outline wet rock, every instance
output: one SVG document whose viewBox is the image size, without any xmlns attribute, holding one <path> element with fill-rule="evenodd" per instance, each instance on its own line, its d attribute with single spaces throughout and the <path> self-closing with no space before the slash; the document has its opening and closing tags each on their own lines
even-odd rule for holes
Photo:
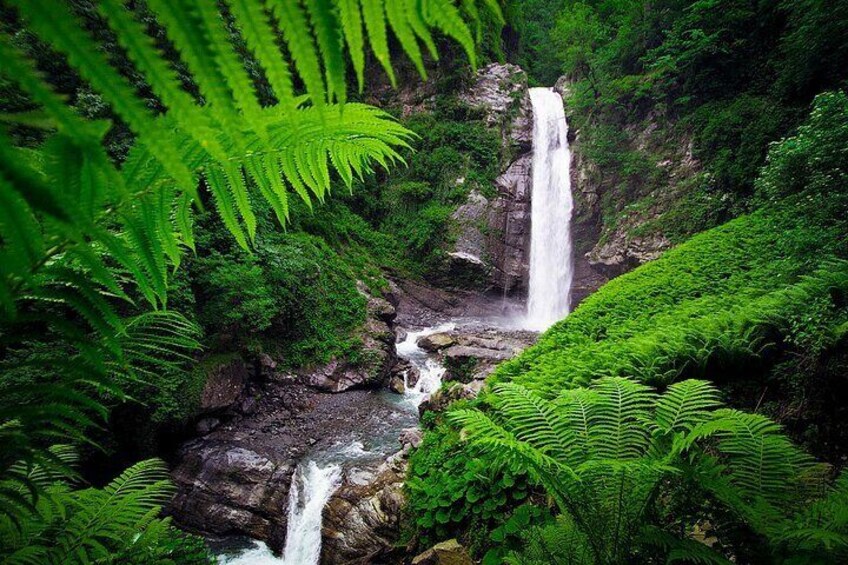
<svg viewBox="0 0 848 565">
<path fill-rule="evenodd" d="M 405 394 L 406 390 L 406 386 L 402 377 L 403 376 L 393 375 L 390 379 L 388 385 L 389 390 L 397 394 Z"/>
<path fill-rule="evenodd" d="M 431 548 L 415 557 L 412 561 L 412 565 L 473 565 L 474 563 L 465 547 L 460 544 L 455 538 L 435 545 Z"/>
<path fill-rule="evenodd" d="M 291 461 L 266 453 L 260 453 L 247 447 L 224 443 L 210 442 L 195 449 L 190 445 L 182 451 L 183 457 L 173 474 L 174 481 L 179 486 L 177 494 L 171 504 L 172 510 L 177 509 L 180 523 L 189 529 L 217 535 L 225 535 L 237 532 L 261 539 L 270 537 L 274 520 L 269 516 L 276 516 L 284 521 L 286 515 L 279 516 L 281 509 L 286 508 L 288 488 L 294 468 Z"/>
<path fill-rule="evenodd" d="M 435 352 L 450 346 L 454 344 L 455 342 L 454 338 L 448 333 L 436 333 L 424 336 L 418 339 L 417 344 L 422 349 L 429 352 Z"/>
<path fill-rule="evenodd" d="M 529 278 L 529 253 L 530 235 L 532 168 L 532 154 L 525 153 L 512 162 L 495 181 L 497 195 L 492 201 L 487 213 L 486 225 L 488 254 L 491 258 L 493 269 L 491 277 L 494 285 L 506 293 L 526 289 Z"/>
<path fill-rule="evenodd" d="M 404 359 L 399 359 L 393 366 L 391 369 L 391 381 L 396 379 L 403 383 L 405 382 L 407 387 L 413 387 L 417 384 L 420 374 L 417 368 L 416 368 L 408 361 Z"/>
<path fill-rule="evenodd" d="M 396 328 L 395 330 L 396 338 L 395 340 L 397 344 L 398 343 L 404 342 L 408 334 L 407 330 L 406 330 L 402 328 Z"/>
<path fill-rule="evenodd" d="M 401 435 L 399 437 L 399 441 L 404 449 L 410 448 L 416 448 L 420 445 L 423 438 L 423 433 L 419 428 L 415 427 L 416 428 L 408 428 L 402 431 Z"/>
<path fill-rule="evenodd" d="M 454 345 L 444 350 L 443 355 L 448 359 L 454 361 L 476 360 L 483 361 L 492 361 L 497 362 L 513 358 L 514 354 L 511 350 L 492 349 L 488 348 L 463 345 Z"/>
<path fill-rule="evenodd" d="M 200 398 L 200 413 L 207 413 L 223 411 L 231 407 L 237 402 L 249 380 L 249 374 L 247 366 L 240 357 L 234 357 L 210 369 L 208 373 L 206 382 Z"/>
<path fill-rule="evenodd" d="M 443 412 L 453 403 L 460 400 L 469 400 L 475 398 L 479 394 L 480 388 L 460 383 L 454 383 L 450 385 L 442 387 L 419 405 L 419 413 L 422 417 L 426 412 Z"/>
<path fill-rule="evenodd" d="M 422 433 L 416 428 L 404 429 L 399 438 L 402 448 L 373 469 L 353 469 L 346 473 L 342 486 L 333 494 L 324 510 L 322 528 L 323 542 L 321 563 L 327 565 L 342 563 L 370 563 L 391 552 L 400 536 L 400 518 L 405 499 L 403 487 L 408 465 L 407 454 L 421 443 Z"/>
</svg>

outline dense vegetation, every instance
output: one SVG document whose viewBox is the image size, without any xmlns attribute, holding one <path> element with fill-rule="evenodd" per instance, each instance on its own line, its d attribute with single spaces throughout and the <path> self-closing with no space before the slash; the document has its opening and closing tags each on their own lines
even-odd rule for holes
<svg viewBox="0 0 848 565">
<path fill-rule="evenodd" d="M 846 78 L 836 59 L 845 53 L 845 20 L 834 3 L 751 3 L 713 2 L 553 2 L 529 2 L 512 26 L 532 43 L 518 41 L 518 58 L 527 62 L 533 79 L 549 84 L 564 72 L 571 80 L 567 104 L 578 132 L 579 150 L 603 172 L 606 186 L 603 224 L 612 230 L 618 215 L 660 197 L 671 203 L 646 229 L 661 229 L 678 241 L 734 216 L 740 217 L 691 238 L 653 262 L 609 282 L 520 356 L 499 366 L 492 378 L 493 390 L 428 423 L 433 426 L 412 461 L 409 504 L 417 532 L 425 541 L 458 534 L 489 563 L 728 562 L 834 562 L 845 558 L 844 478 L 835 478 L 843 460 L 845 431 L 840 423 L 846 353 L 848 226 L 848 98 L 842 90 L 814 95 Z M 666 140 L 691 138 L 704 169 L 681 188 L 655 172 L 653 164 L 676 150 L 667 146 L 638 147 L 636 138 L 648 122 L 663 131 Z M 782 429 L 836 466 L 810 475 L 808 457 L 791 444 Z M 684 418 L 689 409 L 697 416 L 675 432 L 668 415 Z M 766 416 L 716 409 L 720 400 Z M 723 395 L 699 380 L 704 378 L 720 385 Z M 800 486 L 818 489 L 815 495 L 797 493 Z M 666 391 L 657 397 L 641 383 Z M 761 455 L 756 465 L 741 458 Z"/>
<path fill-rule="evenodd" d="M 473 64 L 478 51 L 469 24 L 483 13 L 490 22 L 501 18 L 497 4 L 465 2 L 462 11 L 451 2 L 284 2 L 149 2 L 133 10 L 112 0 L 91 6 L 47 0 L 11 2 L 0 47 L 9 108 L 0 142 L 0 274 L 2 393 L 0 408 L 0 537 L 4 562 L 205 562 L 207 553 L 157 516 L 170 491 L 161 463 L 154 460 L 137 464 L 103 489 L 74 490 L 73 454 L 91 443 L 112 406 L 151 385 L 163 396 L 182 394 L 179 386 L 164 391 L 155 385 L 185 376 L 184 367 L 199 348 L 200 327 L 170 307 L 171 271 L 180 268 L 185 249 L 196 251 L 194 281 L 222 292 L 204 296 L 196 319 L 209 325 L 211 316 L 223 317 L 225 328 L 240 325 L 245 332 L 259 331 L 272 322 L 265 309 L 279 308 L 284 316 L 307 318 L 291 339 L 292 355 L 324 354 L 320 342 L 331 341 L 359 320 L 352 272 L 323 241 L 302 235 L 278 236 L 261 246 L 269 267 L 259 268 L 249 251 L 256 248 L 260 221 L 285 227 L 293 207 L 290 191 L 309 208 L 328 197 L 334 173 L 349 188 L 377 165 L 389 167 L 414 135 L 378 108 L 347 101 L 347 64 L 363 87 L 366 41 L 392 82 L 396 82 L 387 40 L 389 28 L 423 76 L 425 72 L 419 40 L 436 56 L 432 30 L 458 41 Z M 81 92 L 73 92 L 78 106 L 68 106 L 56 80 L 70 73 L 82 80 L 108 109 L 128 149 L 123 155 L 105 136 L 114 128 L 109 120 L 88 120 L 78 110 Z M 195 229 L 195 222 L 213 221 L 196 215 L 211 208 L 235 243 L 221 241 L 218 229 Z M 253 287 L 236 313 L 226 307 L 234 286 L 248 281 Z M 60 76 L 42 76 L 38 64 L 54 65 L 58 53 Z M 297 294 L 325 296 L 312 305 Z M 267 207 L 271 220 L 256 214 Z M 221 259 L 242 252 L 238 260 Z"/>
<path fill-rule="evenodd" d="M 499 132 L 457 97 L 476 63 L 499 57 L 523 65 L 533 84 L 551 85 L 565 74 L 565 102 L 581 158 L 601 193 L 602 240 L 634 214 L 645 214 L 628 235 L 661 234 L 677 246 L 657 260 L 609 282 L 522 354 L 498 367 L 480 397 L 424 416 L 425 438 L 411 457 L 405 514 L 410 549 L 456 537 L 485 563 L 816 563 L 848 560 L 847 408 L 848 320 L 848 3 L 837 0 L 758 2 L 739 0 L 507 0 L 402 0 L 148 0 L 144 1 L 8 0 L 0 12 L 0 558 L 10 563 L 208 563 L 204 541 L 177 529 L 160 511 L 174 492 L 160 457 L 193 420 L 208 373 L 222 360 L 270 353 L 286 370 L 314 366 L 339 358 L 357 362 L 368 297 L 388 288 L 387 276 L 417 278 L 444 287 L 478 288 L 450 271 L 451 215 L 473 190 L 492 197 L 493 181 L 512 157 Z M 368 104 L 385 83 L 394 87 L 429 74 L 435 82 L 413 113 L 389 93 L 381 109 Z M 685 161 L 673 174 L 662 164 Z"/>
</svg>

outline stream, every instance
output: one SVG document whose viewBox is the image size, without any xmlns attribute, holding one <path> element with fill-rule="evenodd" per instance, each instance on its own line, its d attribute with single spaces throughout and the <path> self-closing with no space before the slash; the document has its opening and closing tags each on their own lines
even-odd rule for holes
<svg viewBox="0 0 848 565">
<path fill-rule="evenodd" d="M 436 356 L 420 348 L 416 342 L 424 336 L 453 330 L 458 326 L 455 322 L 447 322 L 431 327 L 408 332 L 403 341 L 396 344 L 397 357 L 407 360 L 419 373 L 418 381 L 412 386 L 406 386 L 402 396 L 383 389 L 374 395 L 383 409 L 379 411 L 364 409 L 362 426 L 357 433 L 349 437 L 335 440 L 331 445 L 318 448 L 303 458 L 293 476 L 289 496 L 288 521 L 285 546 L 281 557 L 276 556 L 264 542 L 242 538 L 228 539 L 212 543 L 212 549 L 217 554 L 219 563 L 229 565 L 315 565 L 320 561 L 321 546 L 322 510 L 345 477 L 354 484 L 367 480 L 368 468 L 378 464 L 398 450 L 398 437 L 402 431 L 418 424 L 418 406 L 440 387 L 445 369 Z M 409 384 L 404 373 L 404 385 Z"/>
<path fill-rule="evenodd" d="M 574 272 L 570 228 L 573 205 L 570 182 L 570 157 L 567 134 L 568 128 L 560 95 L 549 88 L 534 88 L 529 91 L 534 112 L 531 233 L 527 308 L 518 315 L 495 319 L 457 319 L 410 332 L 395 346 L 398 357 L 409 362 L 419 372 L 419 380 L 411 385 L 404 374 L 404 395 L 398 395 L 385 390 L 372 394 L 356 410 L 361 419 L 350 436 L 333 438 L 330 444 L 318 444 L 300 462 L 293 476 L 289 494 L 287 531 L 282 558 L 275 556 L 265 543 L 252 540 L 227 540 L 213 547 L 221 564 L 236 565 L 318 565 L 321 555 L 323 509 L 334 493 L 346 481 L 355 485 L 366 484 L 373 468 L 398 450 L 398 438 L 402 431 L 418 425 L 418 406 L 440 387 L 446 370 L 437 354 L 428 352 L 417 345 L 421 337 L 457 329 L 487 328 L 544 330 L 570 312 L 570 291 Z M 478 339 L 469 350 L 493 339 Z"/>
</svg>

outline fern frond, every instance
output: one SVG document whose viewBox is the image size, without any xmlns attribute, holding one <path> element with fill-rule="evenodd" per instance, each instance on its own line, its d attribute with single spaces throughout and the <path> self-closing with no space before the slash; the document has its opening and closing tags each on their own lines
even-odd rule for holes
<svg viewBox="0 0 848 565">
<path fill-rule="evenodd" d="M 372 50 L 377 60 L 381 64 L 390 80 L 392 86 L 396 86 L 396 79 L 393 68 L 391 64 L 386 27 L 386 18 L 383 0 L 361 0 L 361 7 L 363 18 Z"/>
<path fill-rule="evenodd" d="M 717 408 L 720 404 L 718 391 L 711 383 L 692 379 L 673 384 L 659 397 L 655 407 L 655 417 L 658 428 L 664 432 L 688 431 L 708 418 L 711 411 Z"/>
</svg>

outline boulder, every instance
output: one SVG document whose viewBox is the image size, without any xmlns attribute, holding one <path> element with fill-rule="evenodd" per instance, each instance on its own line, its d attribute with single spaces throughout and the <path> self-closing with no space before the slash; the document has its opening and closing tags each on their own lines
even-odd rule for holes
<svg viewBox="0 0 848 565">
<path fill-rule="evenodd" d="M 397 375 L 393 375 L 390 379 L 388 385 L 389 390 L 397 394 L 405 395 L 406 389 L 406 385 L 402 376 Z"/>
<path fill-rule="evenodd" d="M 448 333 L 441 332 L 423 336 L 418 339 L 417 343 L 420 348 L 430 352 L 435 352 L 453 345 L 455 341 L 453 337 Z"/>
<path fill-rule="evenodd" d="M 461 383 L 454 383 L 449 386 L 443 387 L 437 390 L 419 405 L 419 413 L 422 417 L 426 412 L 443 412 L 453 403 L 459 400 L 469 400 L 475 398 L 479 394 L 480 388 Z"/>
<path fill-rule="evenodd" d="M 229 443 L 210 442 L 204 445 L 187 446 L 182 450 L 180 463 L 173 472 L 173 480 L 180 488 L 170 504 L 171 511 L 177 511 L 182 527 L 215 535 L 225 535 L 237 532 L 261 539 L 268 539 L 285 521 L 289 487 L 294 469 L 294 462 L 268 453 L 259 453 L 246 446 Z"/>
<path fill-rule="evenodd" d="M 418 369 L 413 366 L 410 362 L 404 359 L 400 359 L 391 367 L 390 389 L 391 387 L 391 381 L 397 380 L 401 383 L 405 382 L 405 386 L 410 387 L 414 387 L 417 383 L 420 376 Z"/>
<path fill-rule="evenodd" d="M 451 539 L 435 545 L 426 551 L 415 557 L 412 561 L 412 565 L 474 565 L 474 562 L 470 556 L 466 548 L 459 543 L 456 539 Z"/>
<path fill-rule="evenodd" d="M 515 354 L 512 350 L 500 349 L 493 349 L 481 347 L 462 345 L 454 345 L 443 350 L 443 355 L 448 359 L 452 361 L 474 360 L 483 361 L 492 361 L 497 362 L 506 360 L 512 358 Z"/>
<path fill-rule="evenodd" d="M 207 373 L 207 378 L 200 399 L 200 413 L 222 412 L 234 406 L 239 399 L 249 380 L 249 372 L 246 364 L 240 357 L 235 356 L 212 366 Z"/>
<path fill-rule="evenodd" d="M 389 555 L 400 537 L 400 520 L 404 502 L 404 479 L 407 471 L 409 451 L 421 444 L 422 434 L 418 428 L 410 428 L 403 431 L 398 438 L 402 448 L 375 468 L 350 469 L 345 475 L 343 484 L 332 496 L 324 509 L 322 529 L 323 541 L 321 563 L 325 565 L 340 563 L 372 563 L 377 557 Z"/>
</svg>

